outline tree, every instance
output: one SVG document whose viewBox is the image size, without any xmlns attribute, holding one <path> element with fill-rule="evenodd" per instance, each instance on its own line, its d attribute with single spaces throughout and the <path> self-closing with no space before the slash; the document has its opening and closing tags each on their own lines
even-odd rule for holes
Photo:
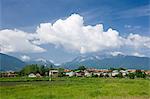
<svg viewBox="0 0 150 99">
<path fill-rule="evenodd" d="M 58 75 L 59 77 L 63 77 L 64 75 L 64 68 L 59 68 L 58 71 L 59 71 Z"/>
<path fill-rule="evenodd" d="M 42 76 L 43 76 L 47 75 L 45 73 L 49 71 L 49 69 L 43 65 L 39 67 L 39 71 Z"/>
<path fill-rule="evenodd" d="M 53 69 L 53 65 L 50 65 L 50 69 Z"/>
<path fill-rule="evenodd" d="M 35 73 L 39 72 L 39 68 L 36 63 L 36 65 L 31 64 L 33 65 L 28 65 L 23 68 L 20 72 L 21 75 L 27 75 L 31 73 Z"/>
<path fill-rule="evenodd" d="M 45 76 L 45 73 L 49 71 L 50 70 L 46 67 L 42 65 L 43 66 L 39 66 L 36 64 L 31 64 L 33 65 L 28 65 L 23 68 L 20 72 L 21 75 L 27 75 L 31 73 L 35 73 L 33 74 L 39 73 L 43 76 Z"/>
<path fill-rule="evenodd" d="M 116 76 L 119 78 L 123 78 L 123 77 L 122 73 L 120 73 Z"/>
<path fill-rule="evenodd" d="M 136 70 L 135 74 L 137 78 L 145 78 L 146 76 L 146 74 L 140 70 Z"/>
<path fill-rule="evenodd" d="M 114 69 L 116 68 L 111 67 L 108 69 L 112 71 L 117 69 Z"/>
<path fill-rule="evenodd" d="M 133 73 L 129 73 L 128 76 L 130 79 L 134 79 L 135 78 L 135 74 Z"/>
<path fill-rule="evenodd" d="M 121 67 L 117 69 L 120 71 L 121 70 L 125 70 L 127 69 Z"/>
<path fill-rule="evenodd" d="M 84 66 L 79 66 L 78 70 L 86 70 L 86 67 Z"/>
</svg>

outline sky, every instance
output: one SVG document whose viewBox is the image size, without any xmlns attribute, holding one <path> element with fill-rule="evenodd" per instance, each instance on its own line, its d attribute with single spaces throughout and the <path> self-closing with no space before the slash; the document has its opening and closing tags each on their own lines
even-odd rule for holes
<svg viewBox="0 0 150 99">
<path fill-rule="evenodd" d="M 97 54 L 110 54 L 114 55 L 119 54 L 131 55 L 143 57 L 150 57 L 150 28 L 149 24 L 150 20 L 150 0 L 1 0 L 0 13 L 0 52 L 15 56 L 25 61 L 34 59 L 38 58 L 42 58 L 53 61 L 56 65 L 64 62 L 69 61 L 76 57 L 80 55 Z"/>
</svg>

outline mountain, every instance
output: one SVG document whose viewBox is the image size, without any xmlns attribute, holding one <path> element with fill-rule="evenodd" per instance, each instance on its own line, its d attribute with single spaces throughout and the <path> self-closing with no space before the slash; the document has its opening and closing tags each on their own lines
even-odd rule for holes
<svg viewBox="0 0 150 99">
<path fill-rule="evenodd" d="M 118 56 L 113 56 L 105 57 L 101 58 L 100 56 L 80 56 L 76 58 L 70 62 L 63 63 L 61 66 L 65 68 L 71 69 L 75 69 L 82 65 L 83 65 L 89 68 L 94 68 L 105 69 L 109 69 L 110 67 L 117 68 L 121 67 L 131 69 L 146 69 L 144 70 L 150 69 L 150 58 L 146 57 L 129 56 L 122 55 L 116 55 Z"/>
<path fill-rule="evenodd" d="M 0 53 L 0 71 L 4 71 L 13 70 L 14 71 L 19 70 L 25 66 L 26 64 L 26 63 L 15 57 Z"/>
<path fill-rule="evenodd" d="M 41 58 L 40 58 L 32 61 L 25 62 L 29 65 L 32 64 L 34 64 L 43 65 L 48 67 L 52 67 L 50 66 L 55 67 L 55 66 L 51 61 Z"/>
<path fill-rule="evenodd" d="M 42 65 L 49 67 L 51 67 L 51 64 L 54 68 L 55 66 L 52 62 L 45 59 L 40 58 L 35 60 L 25 62 L 15 57 L 11 56 L 1 53 L 0 54 L 0 71 L 6 71 L 10 70 L 17 71 L 21 70 L 24 66 L 33 64 Z"/>
</svg>

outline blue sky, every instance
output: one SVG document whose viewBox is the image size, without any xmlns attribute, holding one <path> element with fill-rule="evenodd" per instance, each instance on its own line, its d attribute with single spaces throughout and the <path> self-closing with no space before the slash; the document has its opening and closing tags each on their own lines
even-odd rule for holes
<svg viewBox="0 0 150 99">
<path fill-rule="evenodd" d="M 54 23 L 59 19 L 64 19 L 64 20 L 70 16 L 74 13 L 78 14 L 84 18 L 84 25 L 91 25 L 93 26 L 97 24 L 103 24 L 104 30 L 107 31 L 110 27 L 113 29 L 117 30 L 122 37 L 126 37 L 127 36 L 131 33 L 135 34 L 139 34 L 141 36 L 150 36 L 149 30 L 149 26 L 150 8 L 149 0 L 1 0 L 1 21 L 0 19 L 1 25 L 1 30 L 8 29 L 12 30 L 14 29 L 18 29 L 25 32 L 35 32 L 38 26 L 42 23 Z M 42 57 L 48 59 L 54 60 L 57 63 L 61 63 L 72 59 L 80 54 L 79 52 L 73 51 L 68 52 L 62 47 L 57 48 L 52 44 L 41 44 L 40 46 L 48 51 L 41 53 L 34 53 L 14 52 L 10 52 L 7 54 L 13 55 L 19 57 L 22 55 L 26 55 L 31 57 L 33 58 Z M 143 48 L 139 51 L 144 54 L 149 51 L 148 50 Z M 141 50 L 145 50 L 145 52 L 141 51 Z M 117 49 L 117 51 L 120 50 L 121 49 Z M 127 49 L 126 47 L 124 50 Z"/>
</svg>

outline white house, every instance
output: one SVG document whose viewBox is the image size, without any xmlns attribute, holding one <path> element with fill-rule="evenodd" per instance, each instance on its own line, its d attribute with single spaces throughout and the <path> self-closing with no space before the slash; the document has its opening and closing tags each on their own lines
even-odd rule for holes
<svg viewBox="0 0 150 99">
<path fill-rule="evenodd" d="M 57 77 L 59 72 L 58 70 L 50 70 L 49 72 L 49 76 L 52 76 Z"/>
<path fill-rule="evenodd" d="M 66 75 L 70 77 L 75 76 L 75 72 L 71 71 L 72 72 L 67 72 Z"/>
<path fill-rule="evenodd" d="M 121 72 L 123 77 L 124 76 L 128 74 L 129 72 L 126 70 L 120 70 L 120 74 Z"/>
<path fill-rule="evenodd" d="M 35 74 L 31 73 L 27 76 L 31 78 L 35 78 L 37 76 Z"/>
<path fill-rule="evenodd" d="M 117 70 L 113 70 L 112 73 L 112 77 L 114 77 L 119 74 L 119 71 Z"/>
<path fill-rule="evenodd" d="M 93 75 L 97 75 L 100 76 L 101 74 L 101 72 L 93 72 Z"/>
<path fill-rule="evenodd" d="M 86 73 L 84 75 L 87 77 L 91 77 L 92 75 L 92 73 L 87 71 L 83 71 Z"/>
</svg>

